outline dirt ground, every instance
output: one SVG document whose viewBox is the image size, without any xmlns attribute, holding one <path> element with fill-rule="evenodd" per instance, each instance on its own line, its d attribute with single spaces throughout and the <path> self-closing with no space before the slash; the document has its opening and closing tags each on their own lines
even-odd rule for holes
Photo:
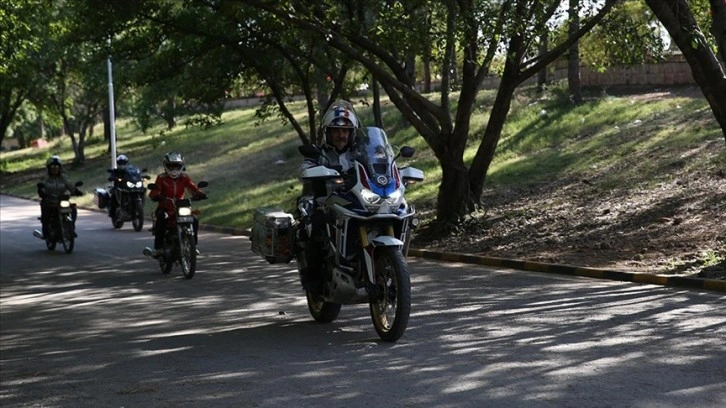
<svg viewBox="0 0 726 408">
<path fill-rule="evenodd" d="M 646 187 L 642 180 L 628 180 L 616 189 L 601 187 L 598 178 L 560 179 L 544 184 L 523 188 L 485 190 L 481 211 L 465 220 L 457 232 L 445 238 L 431 239 L 424 230 L 415 236 L 413 246 L 426 249 L 467 253 L 488 256 L 636 272 L 696 276 L 726 280 L 726 169 L 715 164 L 694 171 L 684 164 L 686 160 L 669 164 L 667 177 L 655 187 Z M 702 160 L 708 160 L 726 149 L 723 139 L 694 146 L 690 152 L 683 153 L 684 157 L 696 155 Z M 637 99 L 666 97 L 688 93 L 699 98 L 697 87 L 677 92 L 651 92 L 632 96 Z"/>
<path fill-rule="evenodd" d="M 434 250 L 458 252 L 541 262 L 649 273 L 688 275 L 700 273 L 702 277 L 726 279 L 726 262 L 709 266 L 709 260 L 717 256 L 726 257 L 726 177 L 722 174 L 711 174 L 688 180 L 678 180 L 653 190 L 600 191 L 596 186 L 586 180 L 562 180 L 528 189 L 490 190 L 483 197 L 484 207 L 482 213 L 465 221 L 457 233 L 444 239 L 430 240 L 424 234 L 414 238 L 413 246 Z"/>
</svg>

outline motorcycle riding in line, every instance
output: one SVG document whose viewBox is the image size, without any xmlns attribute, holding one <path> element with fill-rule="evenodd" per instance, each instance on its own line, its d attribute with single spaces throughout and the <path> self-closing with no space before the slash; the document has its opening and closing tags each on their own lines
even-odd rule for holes
<svg viewBox="0 0 726 408">
<path fill-rule="evenodd" d="M 163 274 L 169 274 L 175 262 L 179 265 L 185 278 L 190 280 L 196 273 L 197 256 L 196 241 L 194 231 L 194 216 L 199 214 L 199 210 L 192 210 L 192 201 L 207 199 L 206 195 L 201 196 L 195 195 L 191 198 L 177 199 L 170 197 L 162 197 L 161 200 L 168 200 L 173 203 L 175 210 L 172 217 L 167 222 L 167 226 L 164 238 L 164 253 L 156 257 Z M 149 248 L 145 248 L 143 252 L 146 256 L 154 257 L 153 251 Z M 200 188 L 208 187 L 208 182 L 202 181 L 196 185 Z M 151 183 L 146 187 L 150 190 L 158 189 L 156 184 Z"/>
<path fill-rule="evenodd" d="M 76 204 L 70 202 L 70 195 L 66 193 L 59 196 L 53 196 L 44 192 L 46 185 L 38 182 L 37 187 L 42 194 L 43 200 L 53 205 L 55 209 L 49 213 L 49 217 L 46 228 L 47 232 L 45 235 L 39 230 L 32 231 L 34 236 L 45 241 L 48 250 L 55 250 L 58 243 L 61 243 L 66 253 L 71 253 L 74 249 L 75 239 L 77 235 L 75 231 L 75 223 L 77 211 Z M 81 180 L 75 183 L 76 190 L 75 195 L 79 196 L 83 194 L 78 188 L 84 184 Z M 37 219 L 41 220 L 41 216 Z"/>
<path fill-rule="evenodd" d="M 302 174 L 303 183 L 310 183 L 314 198 L 312 202 L 299 200 L 296 216 L 282 212 L 267 212 L 260 210 L 256 213 L 252 236 L 252 249 L 270 262 L 288 262 L 295 257 L 303 284 L 303 271 L 314 263 L 320 270 L 323 282 L 315 288 L 305 288 L 309 311 L 317 322 L 331 322 L 337 318 L 342 305 L 368 303 L 375 330 L 383 341 L 396 342 L 405 332 L 409 318 L 411 302 L 410 274 L 405 257 L 413 228 L 418 224 L 414 207 L 405 200 L 405 190 L 410 184 L 424 179 L 423 171 L 410 167 L 398 167 L 395 160 L 399 157 L 410 158 L 414 152 L 413 147 L 403 146 L 396 155 L 382 128 L 369 127 L 363 131 L 358 131 L 354 148 L 355 161 L 348 171 L 341 173 L 337 169 L 326 167 L 325 158 L 315 145 L 303 145 L 299 150 L 305 156 L 316 161 L 318 165 L 304 170 Z M 321 237 L 313 234 L 313 220 L 316 214 L 323 224 Z M 322 254 L 322 262 L 313 260 Z"/>
<path fill-rule="evenodd" d="M 131 221 L 135 231 L 141 231 L 144 224 L 144 208 L 146 188 L 144 185 L 144 180 L 149 180 L 150 176 L 143 174 L 147 169 L 141 169 L 132 165 L 127 165 L 123 171 L 117 176 L 112 175 L 110 179 L 113 183 L 107 190 L 100 188 L 95 191 L 97 203 L 100 208 L 106 208 L 111 219 L 114 229 L 121 229 L 126 221 Z"/>
</svg>

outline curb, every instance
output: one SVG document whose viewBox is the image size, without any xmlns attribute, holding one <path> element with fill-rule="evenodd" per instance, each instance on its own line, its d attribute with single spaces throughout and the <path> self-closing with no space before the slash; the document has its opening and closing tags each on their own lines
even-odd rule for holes
<svg viewBox="0 0 726 408">
<path fill-rule="evenodd" d="M 705 289 L 726 292 L 726 280 L 722 280 L 673 276 L 658 275 L 643 273 L 634 273 L 622 271 L 583 267 L 561 264 L 551 264 L 492 257 L 488 257 L 462 253 L 449 253 L 420 249 L 409 248 L 408 255 L 416 257 L 443 261 L 502 267 L 528 271 L 603 279 L 678 287 L 684 287 L 694 289 Z"/>
<path fill-rule="evenodd" d="M 409 248 L 407 255 L 419 258 L 461 263 L 508 268 L 527 271 L 621 281 L 648 284 L 695 289 L 701 289 L 726 292 L 726 280 L 722 280 L 676 276 L 671 276 L 642 273 L 634 273 L 623 271 L 584 267 L 562 264 L 552 264 L 502 258 L 481 256 L 463 253 L 452 253 L 435 251 L 423 249 Z M 250 236 L 252 231 L 245 229 L 200 224 L 200 229 L 213 232 L 225 233 L 233 235 Z"/>
</svg>

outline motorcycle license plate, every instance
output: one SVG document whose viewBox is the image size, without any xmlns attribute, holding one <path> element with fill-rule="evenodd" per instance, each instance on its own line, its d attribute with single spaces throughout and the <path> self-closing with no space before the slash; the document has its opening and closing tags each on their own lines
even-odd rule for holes
<svg viewBox="0 0 726 408">
<path fill-rule="evenodd" d="M 193 217 L 189 216 L 181 216 L 177 218 L 177 223 L 192 223 L 193 221 Z"/>
</svg>

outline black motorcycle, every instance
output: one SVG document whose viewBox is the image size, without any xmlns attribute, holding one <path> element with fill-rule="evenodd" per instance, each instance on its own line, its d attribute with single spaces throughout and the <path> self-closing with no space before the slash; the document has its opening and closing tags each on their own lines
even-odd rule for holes
<svg viewBox="0 0 726 408">
<path fill-rule="evenodd" d="M 179 264 L 186 279 L 191 279 L 195 275 L 197 256 L 196 243 L 194 235 L 194 216 L 200 212 L 197 210 L 192 211 L 192 201 L 204 200 L 207 196 L 199 197 L 194 196 L 190 199 L 184 199 L 162 198 L 164 200 L 173 200 L 175 209 L 173 218 L 168 220 L 164 240 L 164 246 L 165 250 L 164 255 L 158 257 L 159 266 L 163 274 L 169 274 L 175 262 Z M 201 181 L 197 184 L 199 188 L 204 188 L 208 186 L 207 181 Z M 152 256 L 152 250 L 149 248 L 144 248 L 144 255 L 148 256 Z M 156 184 L 152 183 L 147 187 L 152 190 L 157 188 Z"/>
<path fill-rule="evenodd" d="M 57 211 L 52 212 L 47 222 L 47 235 L 44 236 L 42 232 L 38 230 L 33 230 L 33 235 L 38 238 L 45 240 L 47 249 L 52 251 L 56 249 L 57 243 L 61 243 L 66 253 L 71 253 L 74 248 L 75 236 L 76 238 L 75 227 L 76 204 L 70 202 L 70 195 L 64 194 L 52 201 L 57 201 Z M 79 181 L 75 183 L 76 188 L 82 186 L 83 182 Z M 37 188 L 41 189 L 45 188 L 44 183 L 39 183 Z M 46 197 L 45 200 L 52 200 L 52 197 Z"/>
<path fill-rule="evenodd" d="M 126 168 L 122 176 L 115 179 L 112 188 L 109 189 L 110 200 L 109 207 L 109 212 L 114 228 L 121 229 L 126 221 L 131 221 L 135 231 L 141 231 L 144 223 L 144 207 L 146 188 L 143 181 L 151 179 L 148 175 L 142 174 L 147 169 L 140 169 L 129 164 Z"/>
</svg>

